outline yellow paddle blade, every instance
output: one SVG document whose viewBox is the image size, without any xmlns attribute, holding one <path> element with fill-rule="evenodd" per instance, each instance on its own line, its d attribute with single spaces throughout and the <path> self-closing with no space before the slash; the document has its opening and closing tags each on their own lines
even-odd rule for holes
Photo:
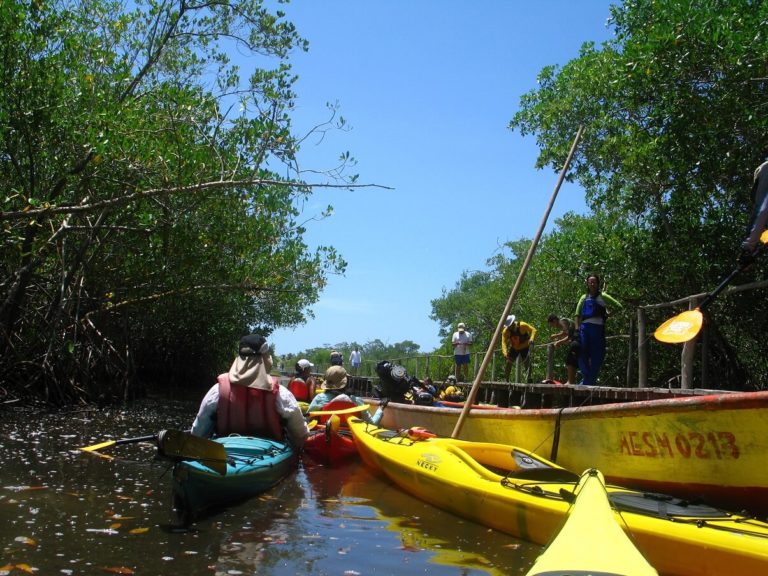
<svg viewBox="0 0 768 576">
<path fill-rule="evenodd" d="M 764 244 L 768 244 L 768 229 L 767 229 L 761 234 L 760 239 L 760 241 Z"/>
<path fill-rule="evenodd" d="M 700 330 L 703 322 L 703 316 L 700 310 L 698 309 L 686 311 L 666 321 L 658 327 L 654 334 L 655 337 L 658 341 L 666 343 L 684 343 L 696 337 Z"/>
<path fill-rule="evenodd" d="M 116 441 L 112 440 L 113 441 L 107 441 L 97 444 L 89 446 L 84 447 L 80 447 L 79 450 L 87 452 L 95 452 L 100 450 L 106 448 L 110 447 L 116 444 Z"/>
<path fill-rule="evenodd" d="M 173 459 L 196 460 L 207 466 L 222 475 L 226 475 L 227 467 L 227 455 L 224 447 L 221 443 L 195 436 L 187 432 L 169 429 L 160 432 L 158 442 L 159 448 L 162 454 Z"/>
<path fill-rule="evenodd" d="M 336 415 L 353 414 L 369 410 L 370 406 L 366 404 L 361 405 L 339 410 L 319 411 L 313 411 L 309 413 L 309 416 L 314 417 L 326 415 Z"/>
</svg>

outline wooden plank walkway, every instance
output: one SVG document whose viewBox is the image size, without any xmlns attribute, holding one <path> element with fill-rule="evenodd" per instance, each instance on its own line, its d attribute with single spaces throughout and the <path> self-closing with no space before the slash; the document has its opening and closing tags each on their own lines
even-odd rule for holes
<svg viewBox="0 0 768 576">
<path fill-rule="evenodd" d="M 502 407 L 517 406 L 524 408 L 554 408 L 649 400 L 664 399 L 712 394 L 728 394 L 734 391 L 717 390 L 666 388 L 628 388 L 620 387 L 565 385 L 538 383 L 483 382 L 476 398 L 477 402 L 495 404 Z M 349 376 L 354 395 L 371 397 L 378 378 Z M 463 385 L 468 392 L 471 383 Z"/>
</svg>

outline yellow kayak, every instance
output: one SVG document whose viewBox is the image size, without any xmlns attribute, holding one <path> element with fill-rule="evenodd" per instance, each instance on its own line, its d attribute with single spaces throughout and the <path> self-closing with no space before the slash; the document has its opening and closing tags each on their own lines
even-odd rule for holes
<svg viewBox="0 0 768 576">
<path fill-rule="evenodd" d="M 595 469 L 584 472 L 576 489 L 575 498 L 564 525 L 525 576 L 549 576 L 571 574 L 599 574 L 603 576 L 658 576 L 657 571 L 649 564 L 617 522 L 610 503 L 602 474 Z"/>
<path fill-rule="evenodd" d="M 385 475 L 402 489 L 433 505 L 484 525 L 539 544 L 550 543 L 564 522 L 570 506 L 569 501 L 578 484 L 579 476 L 530 452 L 510 445 L 464 441 L 458 439 L 430 437 L 428 432 L 421 429 L 394 431 L 377 427 L 352 417 L 349 424 L 357 449 L 366 465 Z M 768 523 L 663 495 L 640 492 L 608 485 L 606 489 L 618 523 L 630 537 L 638 549 L 661 575 L 697 576 L 768 574 Z M 600 544 L 591 526 L 583 536 L 585 541 L 592 539 Z"/>
</svg>

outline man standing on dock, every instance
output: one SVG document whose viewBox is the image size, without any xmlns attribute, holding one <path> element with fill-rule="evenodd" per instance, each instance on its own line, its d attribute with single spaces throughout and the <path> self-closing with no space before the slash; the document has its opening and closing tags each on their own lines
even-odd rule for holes
<svg viewBox="0 0 768 576">
<path fill-rule="evenodd" d="M 457 330 L 452 337 L 452 344 L 454 349 L 455 371 L 455 375 L 459 382 L 464 382 L 468 377 L 468 368 L 470 360 L 470 347 L 473 342 L 472 335 L 467 331 L 464 322 L 458 324 Z"/>
</svg>

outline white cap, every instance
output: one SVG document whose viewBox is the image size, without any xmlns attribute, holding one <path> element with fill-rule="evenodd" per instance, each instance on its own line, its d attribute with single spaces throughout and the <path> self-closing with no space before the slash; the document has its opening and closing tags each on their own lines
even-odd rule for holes
<svg viewBox="0 0 768 576">
<path fill-rule="evenodd" d="M 297 366 L 303 370 L 303 369 L 310 368 L 314 368 L 314 366 L 309 360 L 305 359 L 301 359 L 297 362 Z"/>
<path fill-rule="evenodd" d="M 508 315 L 505 321 L 504 325 L 507 327 L 511 326 L 511 324 L 515 321 L 516 317 L 515 315 Z"/>
</svg>

